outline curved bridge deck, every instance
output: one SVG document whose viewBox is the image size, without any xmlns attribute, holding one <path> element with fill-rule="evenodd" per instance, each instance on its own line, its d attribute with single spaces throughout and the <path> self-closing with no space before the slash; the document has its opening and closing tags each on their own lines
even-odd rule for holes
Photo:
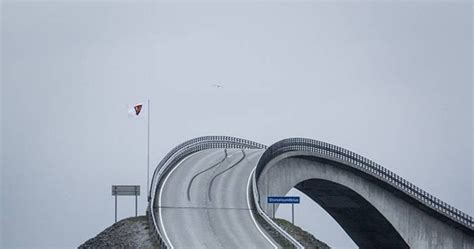
<svg viewBox="0 0 474 249">
<path fill-rule="evenodd" d="M 175 166 L 164 179 L 160 191 L 158 212 L 161 219 L 160 226 L 172 248 L 276 248 L 276 244 L 270 238 L 257 224 L 252 215 L 249 189 L 252 172 L 264 150 L 240 149 L 212 149 L 198 152 L 187 157 Z"/>
</svg>

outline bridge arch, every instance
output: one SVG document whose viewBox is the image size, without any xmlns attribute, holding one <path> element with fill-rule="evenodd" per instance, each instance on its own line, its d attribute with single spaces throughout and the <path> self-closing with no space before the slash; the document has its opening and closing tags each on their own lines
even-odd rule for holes
<svg viewBox="0 0 474 249">
<path fill-rule="evenodd" d="M 262 156 L 256 170 L 256 178 L 260 205 L 267 214 L 271 214 L 273 208 L 265 202 L 266 197 L 272 195 L 284 195 L 293 187 L 297 188 L 316 202 L 336 220 L 360 248 L 474 248 L 474 234 L 471 224 L 472 218 L 433 197 L 384 168 L 363 157 L 339 147 L 318 141 L 300 138 L 283 140 L 269 147 Z M 447 211 L 440 209 L 430 203 L 435 203 L 444 207 Z M 450 212 L 459 214 L 458 218 Z"/>
</svg>

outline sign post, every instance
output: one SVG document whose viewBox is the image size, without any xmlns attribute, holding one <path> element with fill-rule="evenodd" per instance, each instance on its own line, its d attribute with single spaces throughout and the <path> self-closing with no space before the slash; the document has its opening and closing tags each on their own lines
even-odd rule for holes
<svg viewBox="0 0 474 249">
<path fill-rule="evenodd" d="M 273 218 L 275 218 L 275 204 L 292 204 L 292 224 L 294 224 L 294 204 L 299 204 L 300 202 L 300 197 L 298 196 L 268 196 L 267 199 L 267 203 L 272 204 L 273 204 Z"/>
<path fill-rule="evenodd" d="M 292 203 L 292 223 L 294 226 L 294 203 Z"/>
<path fill-rule="evenodd" d="M 117 222 L 117 196 L 121 195 L 122 196 L 135 196 L 135 216 L 139 215 L 138 214 L 138 197 L 140 194 L 140 186 L 138 185 L 112 185 L 112 196 L 115 196 L 115 222 Z"/>
</svg>

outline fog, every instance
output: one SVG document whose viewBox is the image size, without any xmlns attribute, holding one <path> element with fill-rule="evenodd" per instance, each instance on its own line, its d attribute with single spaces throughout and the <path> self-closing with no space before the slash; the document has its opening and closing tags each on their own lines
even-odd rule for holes
<svg viewBox="0 0 474 249">
<path fill-rule="evenodd" d="M 1 196 L 1 248 L 65 248 L 76 247 L 114 222 L 114 200 L 111 194 L 111 184 L 138 184 L 143 188 L 139 201 L 140 214 L 144 214 L 146 205 L 146 119 L 130 119 L 126 109 L 130 104 L 151 100 L 151 143 L 150 159 L 153 168 L 170 149 L 184 141 L 201 135 L 227 135 L 245 138 L 269 145 L 286 137 L 308 137 L 339 145 L 371 159 L 398 174 L 437 197 L 472 215 L 474 211 L 473 170 L 472 6 L 471 2 L 405 1 L 371 2 L 227 2 L 223 3 L 159 2 L 2 2 L 1 23 Z M 351 248 L 355 246 L 338 225 L 317 205 L 303 197 L 302 204 L 296 207 L 296 223 L 335 248 Z M 119 199 L 119 219 L 134 215 L 134 197 Z M 281 207 L 276 216 L 290 218 L 289 207 Z"/>
</svg>

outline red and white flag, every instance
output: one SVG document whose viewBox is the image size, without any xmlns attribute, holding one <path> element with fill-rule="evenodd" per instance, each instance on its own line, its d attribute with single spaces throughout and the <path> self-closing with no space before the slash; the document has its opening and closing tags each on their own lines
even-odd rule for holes
<svg viewBox="0 0 474 249">
<path fill-rule="evenodd" d="M 128 109 L 129 116 L 137 118 L 146 117 L 147 115 L 147 108 L 148 108 L 146 104 L 141 103 L 137 103 L 137 104 L 131 106 L 130 105 Z"/>
</svg>

